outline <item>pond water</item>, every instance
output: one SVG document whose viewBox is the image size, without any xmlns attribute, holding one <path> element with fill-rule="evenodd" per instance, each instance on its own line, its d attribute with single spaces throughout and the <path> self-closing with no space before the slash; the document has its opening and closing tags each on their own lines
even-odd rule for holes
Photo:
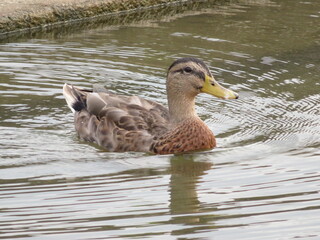
<svg viewBox="0 0 320 240">
<path fill-rule="evenodd" d="M 210 1 L 178 11 L 117 25 L 99 24 L 73 30 L 60 30 L 47 34 L 0 43 L 0 159 L 0 239 L 259 239 L 320 239 L 320 108 L 320 1 L 277 0 L 273 1 L 248 1 L 217 6 Z M 197 112 L 216 135 L 218 147 L 211 151 L 191 154 L 158 156 L 141 153 L 109 153 L 95 145 L 78 140 L 74 130 L 72 114 L 68 108 L 62 95 L 62 87 L 65 82 L 88 88 L 95 84 L 103 85 L 114 92 L 129 95 L 137 95 L 166 104 L 165 82 L 166 70 L 175 58 L 193 56 L 203 59 L 209 66 L 217 80 L 240 94 L 240 99 L 232 101 L 220 100 L 208 95 L 200 95 L 197 99 Z"/>
</svg>

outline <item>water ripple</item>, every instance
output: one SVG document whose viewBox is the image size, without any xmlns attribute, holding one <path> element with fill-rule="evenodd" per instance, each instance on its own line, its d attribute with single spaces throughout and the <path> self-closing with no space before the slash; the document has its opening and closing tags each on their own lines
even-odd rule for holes
<svg viewBox="0 0 320 240">
<path fill-rule="evenodd" d="M 123 27 L 103 27 L 71 33 L 65 36 L 29 39 L 0 45 L 0 132 L 0 208 L 1 212 L 0 225 L 1 238 L 62 239 L 126 239 L 131 238 L 174 239 L 178 238 L 199 239 L 242 239 L 319 238 L 320 211 L 320 171 L 319 167 L 320 147 L 320 109 L 318 52 L 314 18 L 315 0 L 310 4 L 287 1 L 278 5 L 264 0 L 264 6 L 254 7 L 246 1 L 245 5 L 232 5 L 231 10 L 205 8 L 200 11 L 191 11 L 183 15 Z M 240 98 L 234 101 L 219 100 L 208 95 L 197 96 L 197 111 L 216 136 L 218 147 L 210 151 L 180 155 L 155 156 L 142 153 L 108 153 L 96 145 L 81 141 L 74 132 L 73 117 L 62 96 L 62 85 L 66 82 L 88 88 L 96 84 L 105 86 L 111 91 L 128 95 L 137 95 L 166 104 L 165 85 L 166 70 L 173 60 L 183 56 L 194 56 L 204 59 L 217 80 L 227 87 L 239 92 Z"/>
</svg>

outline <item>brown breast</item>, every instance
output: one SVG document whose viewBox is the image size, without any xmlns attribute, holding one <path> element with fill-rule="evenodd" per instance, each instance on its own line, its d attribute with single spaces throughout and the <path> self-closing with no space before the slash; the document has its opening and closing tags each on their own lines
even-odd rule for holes
<svg viewBox="0 0 320 240">
<path fill-rule="evenodd" d="M 215 138 L 213 134 L 206 124 L 199 118 L 191 118 L 193 119 L 188 119 L 181 123 L 176 127 L 162 136 L 154 139 L 154 143 L 150 146 L 150 151 L 159 154 L 170 154 L 188 152 L 193 151 L 206 150 L 214 148 L 216 144 Z"/>
</svg>

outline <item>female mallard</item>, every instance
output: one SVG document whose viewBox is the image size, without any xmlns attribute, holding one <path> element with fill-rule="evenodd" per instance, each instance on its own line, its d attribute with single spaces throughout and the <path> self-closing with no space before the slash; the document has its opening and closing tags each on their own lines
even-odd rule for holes
<svg viewBox="0 0 320 240">
<path fill-rule="evenodd" d="M 149 152 L 159 154 L 170 154 L 211 149 L 215 147 L 216 143 L 214 135 L 208 127 L 198 116 L 195 111 L 195 97 L 200 93 L 207 93 L 223 99 L 235 99 L 239 97 L 235 92 L 225 89 L 214 80 L 208 68 L 203 61 L 195 58 L 182 58 L 175 61 L 168 69 L 167 80 L 166 84 L 168 103 L 168 109 L 158 103 L 135 96 L 123 96 L 112 94 L 106 91 L 96 92 L 80 89 L 66 83 L 62 89 L 68 105 L 75 114 L 74 118 L 76 131 L 81 138 L 87 141 L 96 143 L 108 150 L 118 152 L 130 151 Z"/>
</svg>

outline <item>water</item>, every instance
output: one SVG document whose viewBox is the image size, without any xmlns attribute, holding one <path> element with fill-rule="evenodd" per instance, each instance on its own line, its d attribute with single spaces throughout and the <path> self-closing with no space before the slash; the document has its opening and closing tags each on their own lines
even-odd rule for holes
<svg viewBox="0 0 320 240">
<path fill-rule="evenodd" d="M 74 30 L 57 30 L 53 33 L 3 42 L 0 46 L 0 132 L 0 239 L 260 239 L 320 239 L 320 106 L 319 79 L 320 75 L 319 0 L 301 1 L 281 0 L 275 1 L 252 1 L 236 4 L 215 6 L 209 3 L 163 15 L 117 25 L 101 24 Z M 62 96 L 62 86 L 65 81 L 85 88 L 100 83 L 118 94 L 137 95 L 166 104 L 164 83 L 167 68 L 175 58 L 195 55 L 208 63 L 217 80 L 239 93 L 241 98 L 235 101 L 219 100 L 207 95 L 197 97 L 197 111 L 216 135 L 218 147 L 212 151 L 176 156 L 157 156 L 140 153 L 109 153 L 95 145 L 78 140 L 73 127 L 73 117 Z"/>
</svg>

